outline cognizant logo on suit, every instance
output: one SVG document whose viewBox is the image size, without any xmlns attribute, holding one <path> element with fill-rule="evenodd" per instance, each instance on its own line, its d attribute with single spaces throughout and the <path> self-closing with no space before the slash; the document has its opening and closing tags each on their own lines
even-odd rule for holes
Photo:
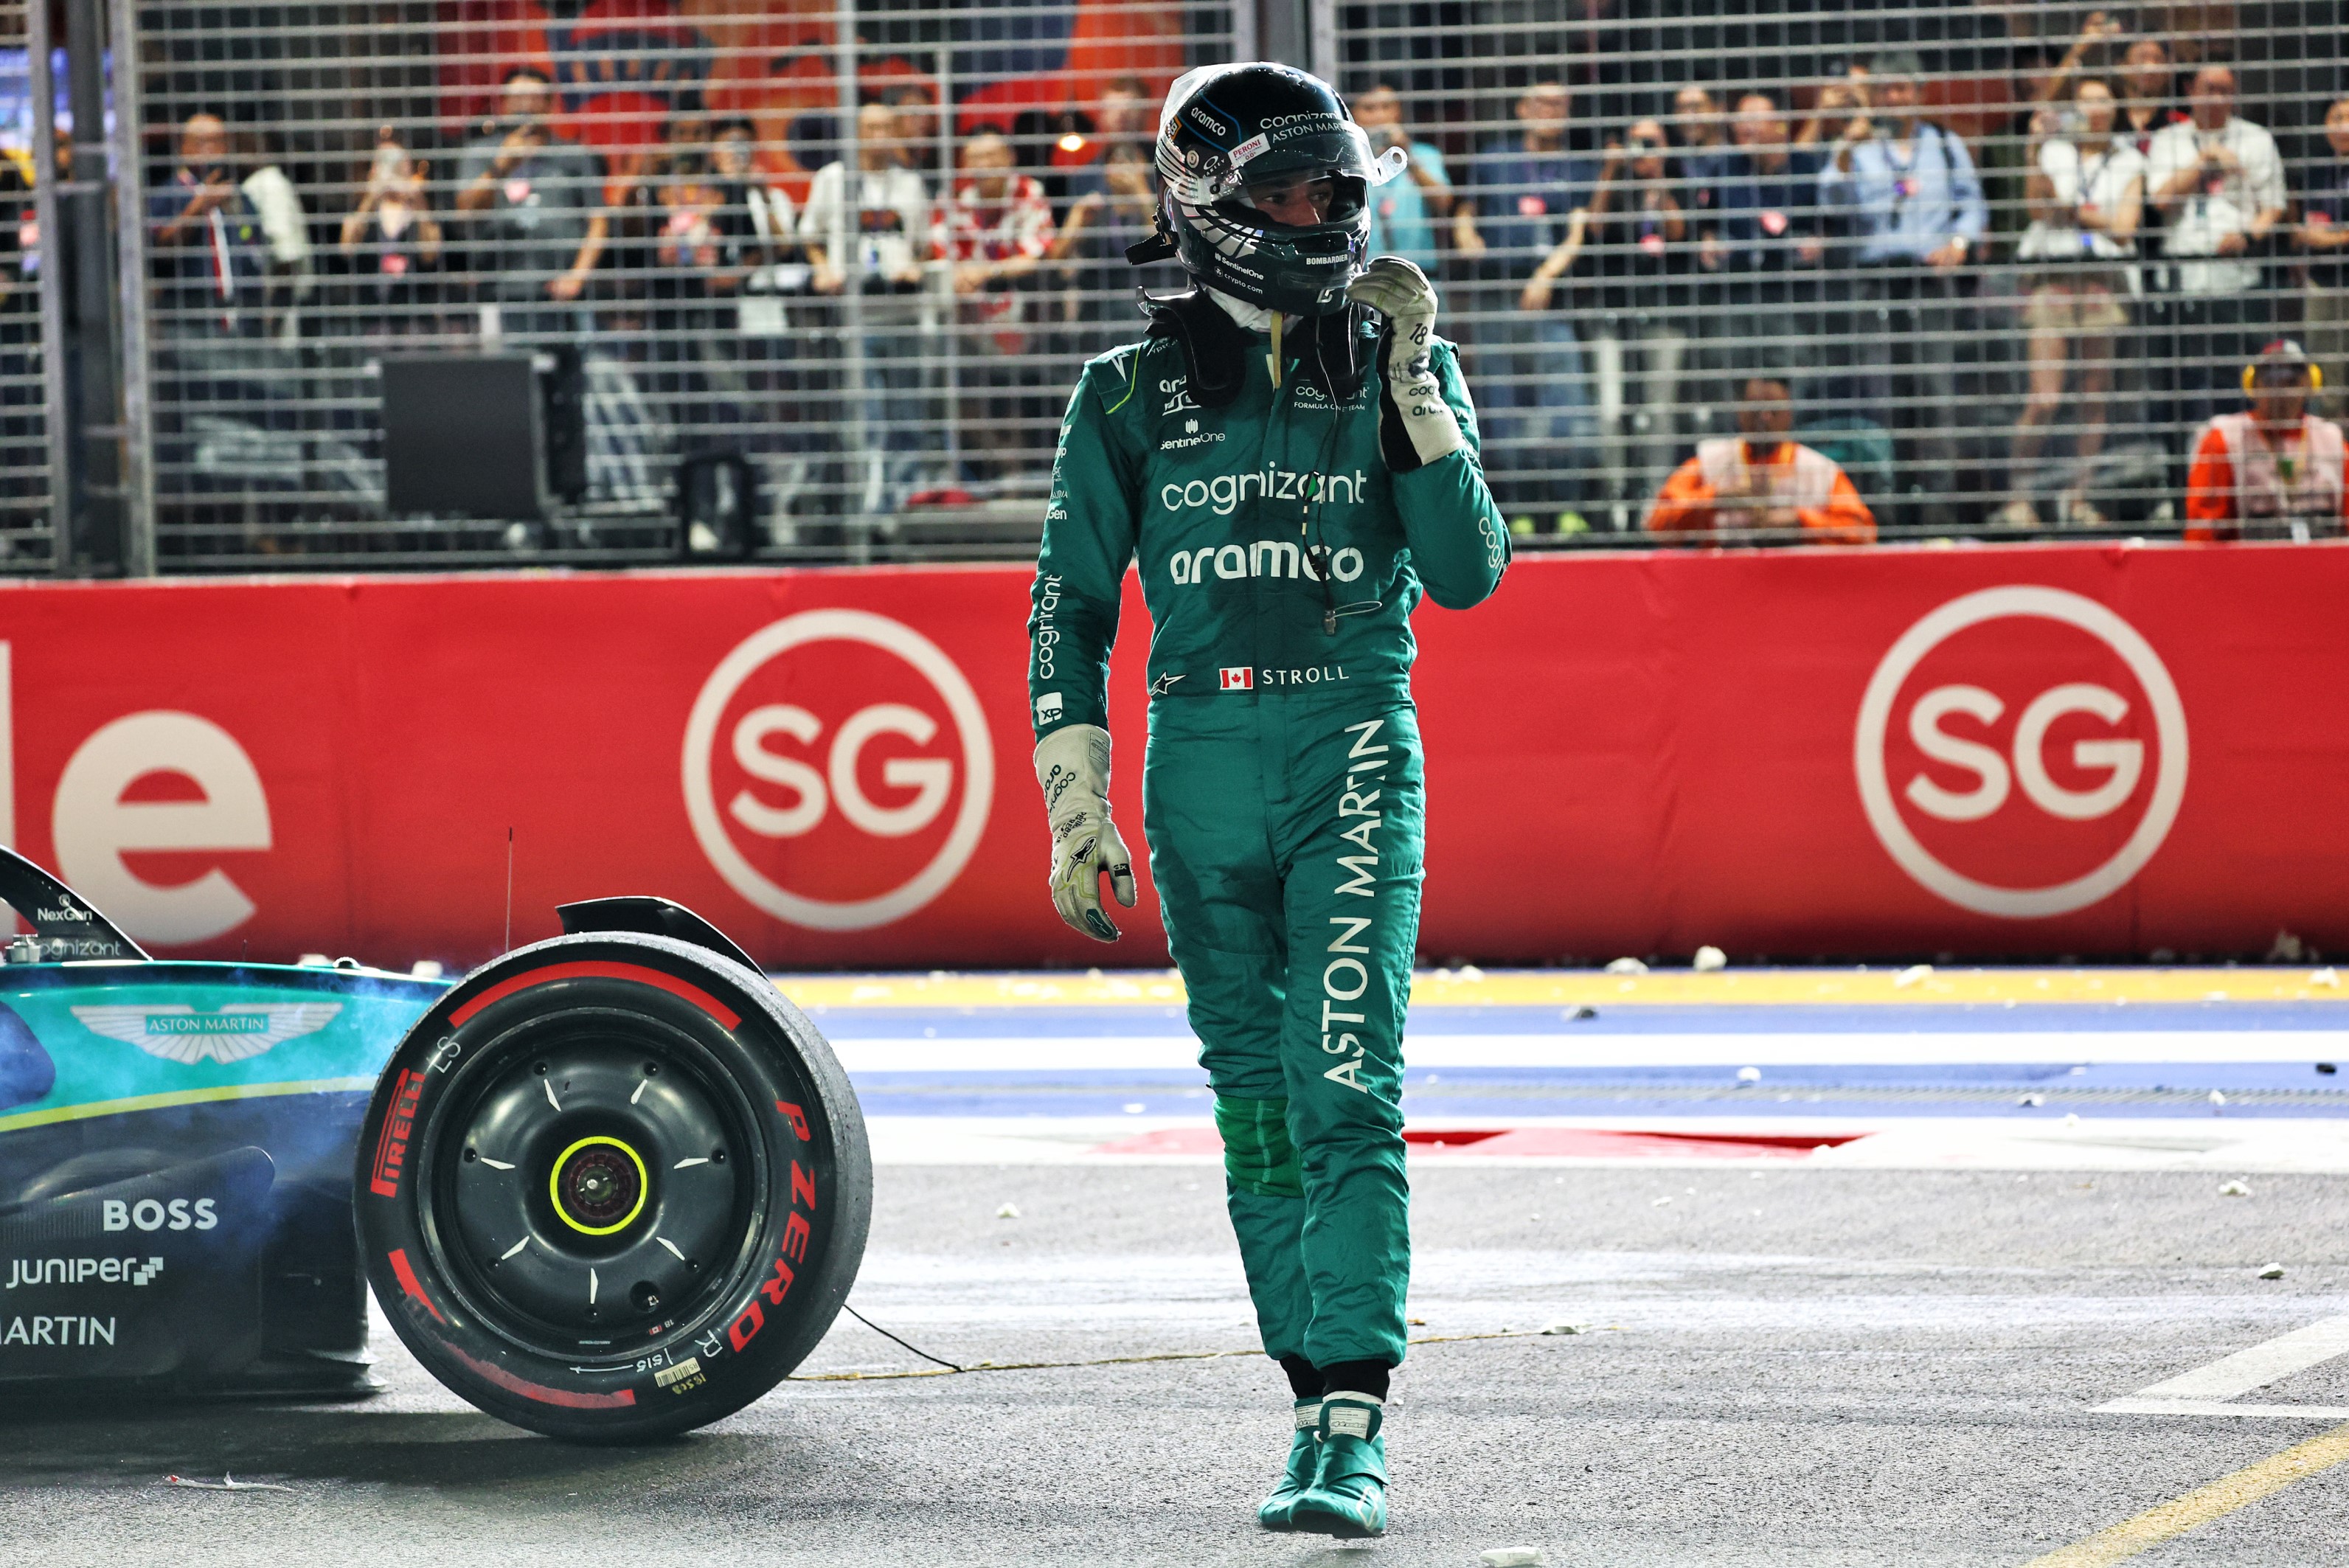
<svg viewBox="0 0 2349 1568">
<path fill-rule="evenodd" d="M 1360 503 L 1368 476 L 1364 471 L 1335 474 L 1292 471 L 1267 463 L 1263 468 L 1163 484 L 1160 493 L 1163 509 L 1172 513 L 1209 508 L 1218 516 L 1228 516 L 1247 499 L 1333 504 Z"/>
</svg>

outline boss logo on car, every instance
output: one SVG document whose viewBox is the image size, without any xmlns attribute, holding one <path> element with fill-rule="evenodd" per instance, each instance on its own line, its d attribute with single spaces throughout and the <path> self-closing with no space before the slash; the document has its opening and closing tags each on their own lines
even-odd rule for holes
<svg viewBox="0 0 2349 1568">
<path fill-rule="evenodd" d="M 184 1199 L 101 1199 L 101 1220 L 104 1231 L 110 1232 L 134 1230 L 150 1232 L 160 1230 L 205 1231 L 217 1228 L 219 1221 L 214 1199 L 208 1198 L 191 1200 Z"/>
</svg>

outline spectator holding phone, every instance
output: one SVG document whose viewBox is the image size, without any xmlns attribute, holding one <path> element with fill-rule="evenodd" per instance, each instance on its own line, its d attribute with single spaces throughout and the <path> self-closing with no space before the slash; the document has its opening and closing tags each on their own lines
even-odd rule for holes
<svg viewBox="0 0 2349 1568">
<path fill-rule="evenodd" d="M 1434 223 L 1450 216 L 1454 198 L 1442 152 L 1431 143 L 1413 139 L 1403 122 L 1402 101 L 1394 88 L 1381 82 L 1353 99 L 1352 116 L 1368 136 L 1375 154 L 1398 147 L 1409 156 L 1402 176 L 1371 192 L 1371 255 L 1392 254 L 1411 261 L 1433 276 L 1441 265 Z"/>
<path fill-rule="evenodd" d="M 2236 373 L 2271 317 L 2271 300 L 2262 293 L 2261 251 L 2286 214 L 2288 202 L 2283 168 L 2274 140 L 2266 129 L 2235 115 L 2236 82 L 2231 69 L 2210 65 L 2196 72 L 2189 99 L 2190 119 L 2166 127 L 2153 137 L 2147 182 L 2149 201 L 2168 223 L 2163 248 L 2178 298 L 2176 366 L 2181 395 L 2178 416 L 2189 422 L 2208 419 L 2231 392 Z"/>
<path fill-rule="evenodd" d="M 191 114 L 181 129 L 178 162 L 169 182 L 148 195 L 148 214 L 157 269 L 163 281 L 153 296 L 160 326 L 165 336 L 253 336 L 261 329 L 257 313 L 267 266 L 265 242 L 258 217 L 231 168 L 231 146 L 227 124 L 214 114 Z"/>
<path fill-rule="evenodd" d="M 1768 93 L 1753 90 L 1738 99 L 1731 128 L 1736 151 L 1722 186 L 1721 232 L 1728 251 L 1728 330 L 1764 355 L 1787 356 L 1818 335 L 1819 283 L 1826 258 L 1826 244 L 1816 197 L 1819 155 L 1791 144 L 1786 119 L 1777 100 Z"/>
<path fill-rule="evenodd" d="M 2175 67 L 2166 45 L 2158 38 L 2146 37 L 2134 40 L 2124 52 L 2118 75 L 2122 90 L 2122 107 L 2117 130 L 2142 156 L 2150 157 L 2153 138 L 2168 126 L 2186 121 L 2189 117 L 2176 105 Z"/>
<path fill-rule="evenodd" d="M 2030 494 L 2029 471 L 2036 465 L 2047 428 L 2062 411 L 2068 365 L 2076 360 L 2080 379 L 2079 401 L 2074 411 L 2076 454 L 2085 461 L 2103 450 L 2106 400 L 2112 381 L 2115 333 L 2127 325 L 2130 285 L 2125 266 L 2134 257 L 2147 165 L 2127 140 L 2116 134 L 2117 103 L 2108 85 L 2094 78 L 2079 81 L 2071 107 L 2039 109 L 2032 118 L 2025 193 L 2033 222 L 2018 244 L 2017 258 L 2032 266 L 2024 320 L 2029 331 L 2030 389 L 2012 441 L 2012 496 L 1994 520 L 2012 527 L 2037 527 L 2041 520 Z M 2088 525 L 2097 522 L 2084 498 L 2066 497 L 2068 520 Z"/>
<path fill-rule="evenodd" d="M 429 303 L 428 275 L 439 272 L 445 236 L 428 198 L 425 168 L 414 159 L 391 126 L 380 129 L 359 204 L 340 225 L 337 247 L 357 281 L 355 290 L 369 318 L 366 330 L 402 332 L 419 328 L 416 307 Z"/>
<path fill-rule="evenodd" d="M 1600 313 L 1589 347 L 1599 400 L 1600 431 L 1609 446 L 1609 467 L 1619 470 L 1619 499 L 1631 504 L 1655 489 L 1671 468 L 1682 434 L 1679 428 L 1688 399 L 1689 311 L 1698 241 L 1683 183 L 1674 176 L 1666 129 L 1651 119 L 1631 124 L 1619 147 L 1610 147 L 1591 204 Z"/>
<path fill-rule="evenodd" d="M 1909 492 L 1935 494 L 1910 521 L 1944 527 L 1959 521 L 1943 500 L 1961 454 L 1956 431 L 1976 401 L 1960 383 L 1956 365 L 1972 353 L 1960 339 L 1971 331 L 1969 265 L 1988 226 L 1988 211 L 1976 169 L 1962 140 L 1921 118 L 1919 57 L 1902 49 L 1870 61 L 1867 107 L 1846 122 L 1820 174 L 1819 203 L 1848 215 L 1860 268 L 1860 349 L 1871 370 L 1862 379 L 1867 400 L 1890 410 L 1892 423 L 1908 433 Z"/>
<path fill-rule="evenodd" d="M 1467 293 L 1475 337 L 1485 462 L 1494 492 L 1515 532 L 1580 531 L 1593 423 L 1579 338 L 1554 282 L 1580 256 L 1601 177 L 1598 164 L 1567 149 L 1572 99 L 1556 77 L 1532 82 L 1514 103 L 1517 131 L 1485 141 L 1471 163 L 1475 200 L 1456 202 L 1453 216 L 1454 247 L 1475 265 L 1478 285 Z"/>
<path fill-rule="evenodd" d="M 551 121 L 555 100 L 548 79 L 533 67 L 510 70 L 502 87 L 499 117 L 464 150 L 458 178 L 457 211 L 472 218 L 481 246 L 473 257 L 474 269 L 491 274 L 487 292 L 499 332 L 524 337 L 572 337 L 585 330 L 584 299 L 608 238 L 601 166 L 594 154 L 554 133 Z"/>
</svg>

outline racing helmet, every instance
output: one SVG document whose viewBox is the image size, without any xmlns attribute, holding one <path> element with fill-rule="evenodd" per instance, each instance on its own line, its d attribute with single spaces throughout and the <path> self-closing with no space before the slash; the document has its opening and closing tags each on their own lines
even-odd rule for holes
<svg viewBox="0 0 2349 1568">
<path fill-rule="evenodd" d="M 1175 80 L 1162 109 L 1155 160 L 1162 188 L 1158 244 L 1134 247 L 1154 260 L 1172 254 L 1196 281 L 1252 305 L 1287 314 L 1322 317 L 1346 309 L 1345 286 L 1367 266 L 1371 224 L 1368 189 L 1395 177 L 1408 158 L 1400 148 L 1373 159 L 1367 138 L 1334 89 L 1315 77 L 1285 65 L 1261 62 L 1199 67 Z M 1278 223 L 1247 202 L 1247 186 L 1280 179 L 1326 177 L 1334 179 L 1333 198 L 1324 221 L 1302 225 Z"/>
<path fill-rule="evenodd" d="M 2292 338 L 2278 338 L 2264 346 L 2256 358 L 2243 367 L 2240 379 L 2243 390 L 2249 395 L 2258 385 L 2271 384 L 2293 374 L 2312 391 L 2322 389 L 2323 383 L 2322 369 L 2307 356 L 2300 344 Z"/>
</svg>

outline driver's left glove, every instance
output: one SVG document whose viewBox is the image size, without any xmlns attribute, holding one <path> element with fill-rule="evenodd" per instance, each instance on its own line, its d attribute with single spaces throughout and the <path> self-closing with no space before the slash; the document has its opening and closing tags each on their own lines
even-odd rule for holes
<svg viewBox="0 0 2349 1568">
<path fill-rule="evenodd" d="M 1347 286 L 1348 297 L 1385 316 L 1391 327 L 1382 341 L 1382 369 L 1392 406 L 1422 466 L 1433 462 L 1467 445 L 1455 413 L 1444 398 L 1431 361 L 1438 294 L 1419 266 L 1400 257 L 1379 257 Z"/>
</svg>

